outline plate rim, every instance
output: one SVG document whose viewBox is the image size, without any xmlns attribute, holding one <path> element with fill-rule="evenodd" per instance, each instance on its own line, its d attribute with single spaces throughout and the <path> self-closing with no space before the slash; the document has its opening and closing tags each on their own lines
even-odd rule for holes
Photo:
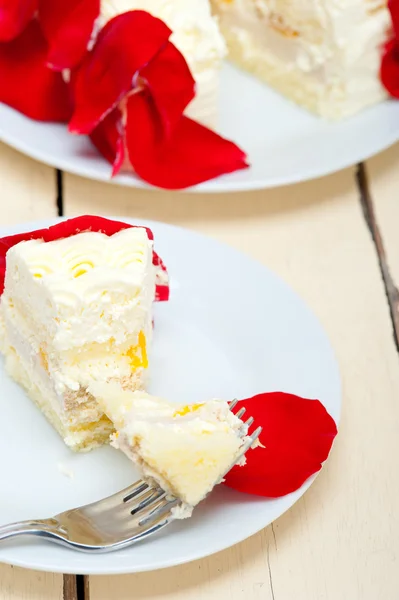
<svg viewBox="0 0 399 600">
<path fill-rule="evenodd" d="M 342 379 L 336 353 L 322 324 L 317 316 L 297 291 L 293 288 L 276 272 L 259 260 L 227 243 L 214 238 L 209 235 L 188 228 L 151 219 L 145 219 L 122 216 L 98 215 L 110 219 L 118 220 L 133 224 L 145 226 L 150 228 L 160 226 L 172 230 L 179 230 L 197 238 L 209 241 L 214 245 L 229 249 L 232 253 L 243 256 L 248 260 L 259 265 L 288 290 L 312 317 L 327 342 L 332 358 L 331 364 L 338 385 L 337 408 L 337 413 L 334 419 L 338 427 L 341 419 L 343 399 L 343 390 Z M 178 566 L 206 558 L 235 546 L 252 537 L 271 523 L 260 525 L 258 524 L 237 537 L 236 541 L 218 544 L 208 551 L 202 552 L 196 556 L 190 556 L 174 560 L 166 556 L 161 564 L 156 565 L 149 563 L 142 565 L 138 568 L 132 563 L 131 568 L 111 564 L 107 569 L 83 568 L 77 571 L 73 564 L 50 566 L 50 572 L 64 574 L 101 575 L 120 575 L 154 571 Z M 70 219 L 75 216 L 61 216 L 9 224 L 0 226 L 0 237 L 7 235 L 13 235 L 14 230 L 27 231 L 48 227 L 58 222 Z M 275 518 L 272 522 L 285 514 L 298 502 L 311 486 L 323 470 L 329 459 L 330 454 L 319 471 L 310 477 L 299 489 L 283 498 L 289 498 L 288 505 L 279 516 Z M 32 564 L 26 560 L 8 559 L 1 556 L 0 563 L 6 564 L 41 572 L 49 572 L 49 565 L 44 562 Z M 74 557 L 85 556 L 85 553 L 67 549 Z M 253 496 L 260 499 L 263 497 Z M 332 451 L 336 441 L 334 441 Z"/>
<path fill-rule="evenodd" d="M 80 169 L 78 159 L 72 167 L 67 160 L 60 158 L 52 158 L 39 151 L 33 153 L 23 142 L 16 138 L 11 138 L 4 135 L 4 131 L 0 128 L 0 142 L 30 158 L 44 165 L 86 179 L 120 187 L 156 192 L 199 194 L 215 194 L 249 192 L 273 189 L 317 180 L 340 172 L 348 168 L 353 167 L 387 150 L 399 141 L 399 134 L 392 131 L 389 139 L 376 145 L 374 149 L 360 151 L 354 154 L 354 158 L 340 161 L 338 160 L 334 167 L 321 169 L 309 169 L 301 174 L 288 179 L 282 176 L 268 178 L 267 182 L 260 179 L 248 182 L 244 181 L 231 181 L 228 174 L 192 187 L 181 190 L 167 190 L 153 186 L 137 178 L 122 174 L 111 178 L 111 166 L 109 170 L 109 177 L 101 172 L 96 172 L 92 169 Z"/>
<path fill-rule="evenodd" d="M 343 160 L 331 168 L 308 170 L 300 176 L 294 176 L 289 180 L 283 177 L 269 178 L 267 183 L 260 179 L 249 182 L 242 181 L 230 182 L 229 175 L 222 176 L 213 180 L 182 190 L 167 190 L 155 187 L 128 175 L 119 175 L 111 178 L 111 167 L 109 177 L 104 176 L 102 172 L 96 173 L 91 169 L 85 170 L 76 166 L 71 167 L 66 160 L 45 158 L 40 151 L 35 153 L 28 150 L 23 143 L 6 137 L 0 128 L 0 141 L 11 148 L 36 161 L 55 169 L 86 179 L 120 187 L 156 192 L 200 194 L 215 194 L 248 192 L 274 189 L 285 186 L 291 186 L 320 179 L 340 172 L 348 168 L 353 167 L 387 150 L 399 141 L 399 135 L 395 134 L 385 143 L 378 144 L 374 150 L 358 152 L 353 160 Z M 222 179 L 226 183 L 217 185 Z"/>
</svg>

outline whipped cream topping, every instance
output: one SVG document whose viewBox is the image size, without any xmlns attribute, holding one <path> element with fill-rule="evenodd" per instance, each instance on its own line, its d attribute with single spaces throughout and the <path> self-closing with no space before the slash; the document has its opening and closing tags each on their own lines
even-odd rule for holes
<svg viewBox="0 0 399 600">
<path fill-rule="evenodd" d="M 289 76 L 290 70 L 298 70 L 311 76 L 320 88 L 320 94 L 332 87 L 345 105 L 343 112 L 349 114 L 357 111 L 367 102 L 381 100 L 387 96 L 379 80 L 381 49 L 391 25 L 386 3 L 378 0 L 287 0 L 283 3 L 277 0 L 213 0 L 214 9 L 220 16 L 223 29 L 233 31 L 241 40 L 246 52 L 250 54 L 261 51 L 272 53 Z"/>
<path fill-rule="evenodd" d="M 8 251 L 5 287 L 2 303 L 18 309 L 27 317 L 31 315 L 39 318 L 40 324 L 46 331 L 56 350 L 66 350 L 92 343 L 104 343 L 112 337 L 117 343 L 124 342 L 127 332 L 138 332 L 144 316 L 150 310 L 155 292 L 155 270 L 152 264 L 152 242 L 148 238 L 144 228 L 129 228 L 109 237 L 103 234 L 93 232 L 83 233 L 69 238 L 46 243 L 39 240 L 21 242 Z"/>
<path fill-rule="evenodd" d="M 1 303 L 1 314 L 10 343 L 30 363 L 37 360 L 41 363 L 62 403 L 62 395 L 68 390 L 76 392 L 96 379 L 125 379 L 127 384 L 135 377 L 144 377 L 148 364 L 148 349 L 152 335 L 152 305 L 155 293 L 155 268 L 152 262 L 152 244 L 144 228 L 129 228 L 109 237 L 100 233 L 90 232 L 47 243 L 37 240 L 22 242 L 8 250 L 5 288 Z"/>
</svg>

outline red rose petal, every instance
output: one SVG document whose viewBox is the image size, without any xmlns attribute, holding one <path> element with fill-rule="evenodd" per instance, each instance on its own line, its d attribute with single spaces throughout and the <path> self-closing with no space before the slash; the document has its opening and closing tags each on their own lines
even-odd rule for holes
<svg viewBox="0 0 399 600">
<path fill-rule="evenodd" d="M 312 475 L 320 470 L 323 462 L 327 459 L 337 431 L 336 424 L 323 405 L 317 400 L 309 400 L 290 394 L 278 392 L 261 394 L 240 402 L 238 408 L 246 407 L 246 415 L 254 417 L 256 426 L 263 426 L 260 441 L 265 448 L 257 447 L 246 454 L 247 463 L 243 466 L 235 466 L 225 478 L 225 484 L 229 487 L 242 492 L 269 497 L 279 497 L 295 491 Z"/>
<path fill-rule="evenodd" d="M 20 35 L 33 17 L 38 7 L 38 0 L 0 0 L 0 42 L 8 42 Z"/>
<path fill-rule="evenodd" d="M 171 30 L 160 20 L 144 11 L 129 11 L 116 17 L 108 22 L 100 32 L 92 52 L 88 53 L 76 73 L 73 85 L 75 105 L 75 111 L 69 126 L 71 132 L 81 134 L 90 134 L 102 119 L 112 110 L 116 107 L 123 98 L 133 88 L 133 79 L 139 70 L 151 61 L 154 56 L 165 46 L 171 34 Z"/>
<path fill-rule="evenodd" d="M 181 189 L 195 185 L 221 175 L 248 167 L 245 154 L 233 143 L 222 138 L 212 131 L 186 117 L 181 118 L 171 136 L 165 138 L 161 120 L 154 102 L 149 92 L 146 90 L 128 97 L 127 104 L 126 142 L 131 164 L 135 172 L 143 179 L 152 185 L 167 189 Z"/>
<path fill-rule="evenodd" d="M 42 28 L 49 45 L 48 65 L 55 70 L 71 69 L 81 61 L 87 50 L 88 44 L 92 34 L 95 21 L 100 13 L 100 0 L 66 0 L 62 1 L 52 0 L 39 0 L 39 17 Z"/>
<path fill-rule="evenodd" d="M 0 44 L 0 101 L 11 106 L 31 118 L 43 121 L 67 121 L 71 114 L 71 105 L 68 85 L 63 80 L 61 74 L 52 72 L 46 65 L 47 45 L 37 20 L 32 20 L 21 35 L 16 39 L 6 44 Z"/>
<path fill-rule="evenodd" d="M 179 50 L 169 41 L 163 50 L 145 67 L 140 72 L 140 76 L 145 82 L 150 91 L 164 126 L 166 135 L 169 135 L 175 127 L 183 114 L 185 109 L 195 96 L 195 81 L 192 75 L 185 59 Z"/>
<path fill-rule="evenodd" d="M 5 237 L 0 239 L 0 294 L 3 293 L 6 268 L 6 254 L 9 249 L 22 241 L 41 239 L 47 242 L 69 237 L 85 231 L 90 231 L 101 232 L 110 236 L 124 229 L 138 226 L 96 216 L 85 215 L 66 220 L 44 229 L 36 230 Z M 166 267 L 156 252 L 154 250 L 153 255 L 153 263 L 157 270 L 157 279 L 156 300 L 161 301 L 165 301 L 169 299 L 169 287 Z M 149 240 L 154 239 L 151 229 L 145 227 Z"/>
<path fill-rule="evenodd" d="M 195 83 L 188 66 L 183 56 L 172 43 L 167 42 L 163 49 L 139 72 L 140 79 L 150 90 L 158 111 L 158 115 L 161 119 L 164 135 L 168 136 L 181 118 L 183 112 L 195 94 Z M 112 176 L 116 175 L 124 165 L 125 155 L 124 132 L 122 122 L 122 112 L 116 107 L 112 112 L 107 115 L 97 126 L 90 135 L 92 142 L 100 152 L 113 166 Z M 131 169 L 131 165 L 126 166 Z"/>
<path fill-rule="evenodd" d="M 124 134 L 122 120 L 122 115 L 119 108 L 115 108 L 112 112 L 107 115 L 97 126 L 90 135 L 90 139 L 94 145 L 104 157 L 109 162 L 113 165 L 112 176 L 115 176 L 121 169 L 125 159 L 124 138 Z"/>
<path fill-rule="evenodd" d="M 398 41 L 399 39 L 399 2 L 396 0 L 388 0 L 388 8 L 390 12 L 391 16 L 392 24 L 394 32 L 395 37 Z"/>
<path fill-rule="evenodd" d="M 381 80 L 384 86 L 390 95 L 396 98 L 399 98 L 399 46 L 395 40 L 391 40 L 385 46 L 381 64 L 380 73 Z"/>
</svg>

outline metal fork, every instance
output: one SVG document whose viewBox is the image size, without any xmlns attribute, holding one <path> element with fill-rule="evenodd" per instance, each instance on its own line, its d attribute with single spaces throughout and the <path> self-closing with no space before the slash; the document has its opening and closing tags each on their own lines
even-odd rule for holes
<svg viewBox="0 0 399 600">
<path fill-rule="evenodd" d="M 140 480 L 131 486 L 107 498 L 84 506 L 63 512 L 49 519 L 21 521 L 0 527 L 0 541 L 17 536 L 26 535 L 37 536 L 81 551 L 101 553 L 120 549 L 129 546 L 154 534 L 169 524 L 173 519 L 173 509 L 181 505 L 181 500 L 170 496 L 162 489 Z M 241 459 L 261 434 L 262 428 L 258 427 L 244 442 L 240 452 Z M 243 416 L 246 408 L 241 408 L 236 415 L 239 419 Z M 252 416 L 245 423 L 248 429 L 254 422 Z M 229 404 L 230 411 L 236 406 L 238 399 Z M 224 475 L 236 464 L 237 460 L 229 468 Z"/>
</svg>

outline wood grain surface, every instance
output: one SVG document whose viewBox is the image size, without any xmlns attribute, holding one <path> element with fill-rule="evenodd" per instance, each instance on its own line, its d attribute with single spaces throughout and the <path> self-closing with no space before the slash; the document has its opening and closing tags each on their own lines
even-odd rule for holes
<svg viewBox="0 0 399 600">
<path fill-rule="evenodd" d="M 380 255 L 385 275 L 387 293 L 391 310 L 396 344 L 399 350 L 399 243 L 398 239 L 399 211 L 399 144 L 369 161 L 366 166 L 366 171 L 369 184 L 369 196 L 372 202 L 373 212 L 373 226 L 379 231 L 381 243 Z"/>
</svg>

